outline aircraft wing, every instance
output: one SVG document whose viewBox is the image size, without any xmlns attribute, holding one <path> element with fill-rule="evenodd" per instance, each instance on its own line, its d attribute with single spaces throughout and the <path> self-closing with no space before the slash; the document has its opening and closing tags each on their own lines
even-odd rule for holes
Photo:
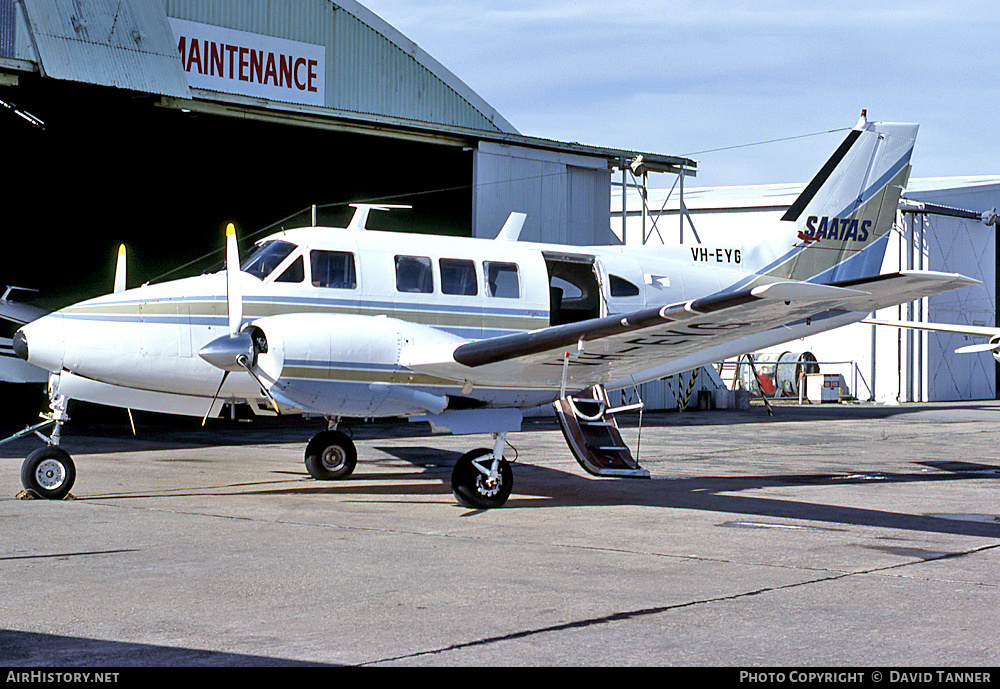
<svg viewBox="0 0 1000 689">
<path fill-rule="evenodd" d="M 9 346 L 4 344 L 0 344 L 0 382 L 11 383 L 45 383 L 48 379 L 48 372 L 21 360 L 15 358 Z M 10 350 L 11 354 L 5 352 Z"/>
<path fill-rule="evenodd" d="M 1000 327 L 981 326 L 954 324 L 874 319 L 864 319 L 863 323 L 878 325 L 883 325 L 893 327 L 931 331 L 974 336 L 991 337 L 1000 335 Z"/>
<path fill-rule="evenodd" d="M 409 361 L 410 368 L 479 384 L 509 385 L 514 380 L 520 386 L 561 387 L 565 360 L 566 390 L 571 390 L 632 376 L 640 377 L 643 372 L 758 333 L 819 318 L 852 313 L 867 314 L 877 309 L 978 283 L 961 275 L 918 271 L 908 271 L 831 285 L 800 282 L 778 282 L 735 292 L 714 295 L 686 302 L 460 344 L 452 352 L 451 361 Z"/>
<path fill-rule="evenodd" d="M 956 334 L 985 337 L 989 338 L 989 342 L 962 346 L 954 350 L 958 354 L 988 351 L 995 353 L 1000 350 L 1000 327 L 939 323 L 870 319 L 863 319 L 863 323 L 901 328 Z"/>
</svg>

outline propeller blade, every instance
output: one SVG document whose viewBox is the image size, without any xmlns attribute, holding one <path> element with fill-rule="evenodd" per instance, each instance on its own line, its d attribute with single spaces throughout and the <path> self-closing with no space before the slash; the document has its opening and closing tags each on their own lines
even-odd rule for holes
<svg viewBox="0 0 1000 689">
<path fill-rule="evenodd" d="M 226 230 L 226 263 L 228 320 L 230 335 L 236 335 L 239 331 L 242 324 L 243 308 L 239 280 L 240 269 L 237 239 L 234 223 L 228 223 Z"/>
<path fill-rule="evenodd" d="M 230 371 L 225 370 L 216 392 L 202 420 L 202 427 L 204 427 L 209 416 L 218 398 L 222 388 L 225 383 Z"/>
<path fill-rule="evenodd" d="M 1000 350 L 1000 343 L 981 343 L 979 344 L 967 345 L 956 349 L 955 352 L 960 354 L 965 353 L 971 353 L 987 351 L 995 351 Z"/>
<path fill-rule="evenodd" d="M 118 250 L 113 292 L 117 293 L 125 291 L 126 287 L 126 248 L 124 244 L 121 244 Z"/>
</svg>

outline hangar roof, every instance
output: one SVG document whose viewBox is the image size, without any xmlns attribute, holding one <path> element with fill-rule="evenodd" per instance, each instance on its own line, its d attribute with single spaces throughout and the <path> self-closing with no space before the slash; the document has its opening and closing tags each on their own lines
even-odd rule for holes
<svg viewBox="0 0 1000 689">
<path fill-rule="evenodd" d="M 272 2 L 268 0 L 216 0 L 208 3 L 195 0 L 165 0 L 166 12 L 176 35 L 184 33 L 176 20 L 229 29 L 229 33 L 207 30 L 195 36 L 241 45 L 243 40 L 253 49 L 253 35 L 263 35 L 302 44 L 323 47 L 318 57 L 324 73 L 317 75 L 316 89 L 322 94 L 322 102 L 310 102 L 329 109 L 354 113 L 384 115 L 408 120 L 487 131 L 518 133 L 507 121 L 470 88 L 413 42 L 355 0 L 301 0 L 294 2 Z M 189 60 L 185 68 L 190 76 L 197 63 Z M 273 49 L 280 54 L 296 46 L 278 46 Z M 296 88 L 287 89 L 293 97 L 298 95 Z M 281 76 L 279 63 L 275 73 L 279 81 Z M 259 44 L 258 49 L 270 50 L 270 46 Z M 254 73 L 251 69 L 247 74 L 252 82 Z"/>
<path fill-rule="evenodd" d="M 46 77 L 158 94 L 162 106 L 316 127 L 467 146 L 482 140 L 604 158 L 611 168 L 632 161 L 638 152 L 547 140 L 522 135 L 488 103 L 420 47 L 355 0 L 297 0 L 288 3 L 269 0 L 119 0 L 34 0 L 23 3 L 0 0 L 0 84 L 17 83 L 11 72 L 36 70 Z M 694 173 L 697 165 L 693 160 L 645 152 L 642 160 L 649 171 Z"/>
<path fill-rule="evenodd" d="M 467 146 L 482 140 L 602 157 L 612 166 L 633 160 L 638 153 L 523 136 L 478 94 L 409 39 L 355 0 L 297 0 L 288 3 L 269 0 L 160 0 L 34 0 L 23 3 L 0 0 L 0 71 L 37 69 L 45 77 L 123 88 L 160 95 L 161 106 Z M 644 163 L 648 170 L 695 173 L 695 161 L 643 152 Z"/>
<path fill-rule="evenodd" d="M 106 0 L 36 0 L 18 5 L 7 2 L 0 21 L 14 25 L 13 15 L 23 12 L 20 36 L 14 36 L 17 48 L 0 57 L 23 58 L 37 63 L 45 76 L 187 98 L 202 91 L 249 96 L 279 102 L 307 104 L 330 110 L 394 116 L 403 119 L 493 132 L 518 133 L 514 128 L 475 92 L 414 43 L 355 0 L 298 0 L 294 2 L 271 2 L 267 0 L 179 0 L 110 2 Z"/>
</svg>

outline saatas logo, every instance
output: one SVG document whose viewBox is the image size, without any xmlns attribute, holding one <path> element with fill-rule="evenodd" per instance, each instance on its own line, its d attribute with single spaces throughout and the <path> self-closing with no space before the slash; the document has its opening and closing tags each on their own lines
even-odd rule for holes
<svg viewBox="0 0 1000 689">
<path fill-rule="evenodd" d="M 862 220 L 847 218 L 841 218 L 825 216 L 809 216 L 806 221 L 806 228 L 804 235 L 800 232 L 800 238 L 804 239 L 808 238 L 812 240 L 826 239 L 842 241 L 850 240 L 861 242 L 868 240 L 873 220 Z"/>
</svg>

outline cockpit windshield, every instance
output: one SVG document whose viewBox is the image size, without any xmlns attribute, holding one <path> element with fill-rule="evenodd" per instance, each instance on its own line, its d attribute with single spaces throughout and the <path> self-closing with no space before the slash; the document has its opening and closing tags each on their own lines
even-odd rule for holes
<svg viewBox="0 0 1000 689">
<path fill-rule="evenodd" d="M 254 276 L 262 280 L 270 274 L 297 248 L 296 244 L 280 240 L 270 240 L 260 244 L 257 248 L 241 265 L 241 271 Z"/>
</svg>

